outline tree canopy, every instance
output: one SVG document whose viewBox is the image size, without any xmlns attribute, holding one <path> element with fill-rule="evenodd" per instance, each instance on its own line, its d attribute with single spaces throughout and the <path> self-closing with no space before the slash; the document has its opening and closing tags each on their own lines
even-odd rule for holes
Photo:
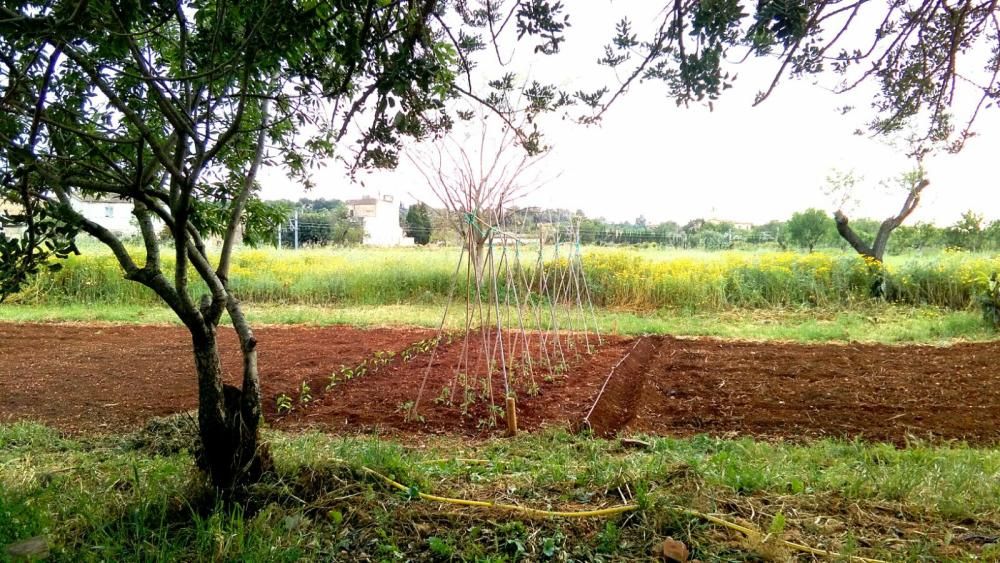
<svg viewBox="0 0 1000 563">
<path fill-rule="evenodd" d="M 411 206 L 407 210 L 405 217 L 405 230 L 406 236 L 412 237 L 417 245 L 425 245 L 429 243 L 432 231 L 432 224 L 427 204 L 421 202 Z"/>
<path fill-rule="evenodd" d="M 833 223 L 830 217 L 821 210 L 812 208 L 801 212 L 794 213 L 787 224 L 787 234 L 790 241 L 812 252 L 815 246 L 826 234 Z"/>
</svg>

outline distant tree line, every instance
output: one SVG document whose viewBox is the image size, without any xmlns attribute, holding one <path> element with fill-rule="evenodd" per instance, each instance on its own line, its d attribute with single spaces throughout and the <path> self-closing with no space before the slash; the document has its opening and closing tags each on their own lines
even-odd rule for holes
<svg viewBox="0 0 1000 563">
<path fill-rule="evenodd" d="M 1000 250 L 1000 221 L 987 222 L 982 214 L 969 209 L 953 224 L 943 227 L 925 222 L 919 222 L 912 225 L 901 225 L 896 228 L 888 242 L 891 253 L 938 248 L 949 248 L 972 251 L 987 251 Z M 829 247 L 849 249 L 848 243 L 838 234 L 835 222 L 824 212 L 812 209 L 795 214 L 788 222 L 773 223 L 779 245 L 796 247 L 809 250 L 813 247 Z M 875 219 L 855 219 L 850 222 L 853 230 L 866 240 L 873 240 L 883 222 Z"/>
<path fill-rule="evenodd" d="M 617 222 L 586 216 L 581 210 L 530 208 L 508 209 L 504 223 L 506 229 L 534 239 L 541 234 L 551 243 L 557 235 L 564 242 L 575 241 L 578 229 L 580 243 L 586 245 L 627 246 L 663 246 L 677 248 L 718 250 L 763 247 L 811 251 L 815 249 L 850 249 L 846 241 L 839 235 L 832 215 L 822 210 L 809 209 L 796 213 L 787 220 L 756 225 L 720 220 L 697 218 L 682 224 L 671 221 L 652 224 L 641 215 L 631 222 Z M 304 198 L 294 202 L 285 200 L 273 203 L 285 214 L 280 227 L 282 247 L 291 247 L 293 243 L 295 210 L 298 211 L 299 244 L 304 246 L 353 245 L 362 243 L 364 232 L 362 220 L 351 216 L 348 208 L 342 200 Z M 1000 251 L 1000 221 L 987 222 L 983 215 L 969 209 L 954 224 L 942 227 L 926 222 L 898 226 L 888 244 L 892 253 L 929 249 L 952 248 L 973 251 Z M 416 244 L 461 244 L 460 239 L 452 227 L 447 211 L 419 203 L 400 209 L 400 224 L 407 236 L 413 237 Z M 881 220 L 862 218 L 850 220 L 853 230 L 862 238 L 873 239 L 882 224 Z M 275 231 L 271 243 L 276 244 L 279 235 Z"/>
</svg>

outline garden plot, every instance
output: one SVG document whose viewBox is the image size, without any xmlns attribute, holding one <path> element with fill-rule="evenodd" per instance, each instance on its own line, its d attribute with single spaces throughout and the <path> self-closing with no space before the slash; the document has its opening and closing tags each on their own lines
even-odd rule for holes
<svg viewBox="0 0 1000 563">
<path fill-rule="evenodd" d="M 597 435 L 632 434 L 752 436 L 774 439 L 853 437 L 902 443 L 909 439 L 966 440 L 975 444 L 1000 444 L 1000 350 L 995 343 L 969 343 L 950 346 L 812 345 L 650 337 L 641 350 L 634 339 L 610 336 L 593 354 L 579 353 L 568 360 L 565 373 L 538 377 L 533 393 L 518 395 L 519 426 L 530 431 L 548 425 L 579 427 L 593 407 L 589 423 Z M 427 372 L 428 342 L 434 331 L 402 329 L 359 329 L 344 327 L 265 327 L 258 330 L 263 393 L 269 421 L 278 428 L 312 428 L 335 433 L 376 431 L 410 435 L 425 433 L 488 436 L 504 430 L 488 423 L 487 401 L 458 393 L 452 386 L 453 366 L 460 356 L 463 339 L 438 343 L 419 419 L 407 418 L 408 408 Z M 94 325 L 0 325 L 0 420 L 34 419 L 76 433 L 112 432 L 139 426 L 150 418 L 196 408 L 196 391 L 187 336 L 182 328 Z M 362 375 L 338 379 L 327 389 L 331 375 L 343 373 L 344 368 L 389 357 Z M 234 374 L 239 361 L 233 334 L 223 337 L 224 361 Z M 278 414 L 278 398 L 290 398 L 293 408 Z M 301 401 L 302 381 L 310 388 L 308 401 Z M 424 341 L 423 351 L 412 345 Z"/>
<path fill-rule="evenodd" d="M 161 326 L 55 324 L 0 324 L 0 421 L 32 419 L 75 433 L 113 432 L 143 424 L 151 418 L 197 408 L 197 387 L 189 334 L 182 326 Z M 373 331 L 344 327 L 273 327 L 257 328 L 262 391 L 266 408 L 274 410 L 277 396 L 286 395 L 298 399 L 303 383 L 322 381 L 343 364 L 354 366 L 377 351 L 400 351 L 410 342 L 425 337 L 426 331 L 401 329 Z M 241 361 L 235 332 L 225 327 L 220 330 L 220 352 L 229 383 L 238 383 Z"/>
</svg>

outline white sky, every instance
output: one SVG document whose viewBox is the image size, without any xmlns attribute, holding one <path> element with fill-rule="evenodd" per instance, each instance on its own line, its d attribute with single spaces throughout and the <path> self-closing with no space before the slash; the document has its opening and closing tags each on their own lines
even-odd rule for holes
<svg viewBox="0 0 1000 563">
<path fill-rule="evenodd" d="M 804 80 L 785 80 L 760 107 L 751 108 L 755 93 L 768 85 L 775 67 L 771 61 L 752 61 L 736 67 L 739 77 L 734 88 L 724 93 L 711 112 L 705 107 L 678 108 L 658 83 L 638 85 L 612 108 L 599 126 L 583 126 L 549 115 L 541 127 L 553 151 L 543 163 L 549 181 L 520 204 L 583 210 L 587 215 L 628 222 L 643 214 L 652 223 L 670 220 L 682 223 L 698 217 L 765 223 L 811 206 L 833 211 L 837 204 L 822 190 L 832 168 L 855 170 L 865 178 L 857 207 L 849 209 L 851 216 L 882 218 L 896 212 L 903 198 L 879 187 L 878 180 L 894 176 L 912 166 L 901 152 L 882 141 L 852 134 L 872 115 L 867 110 L 870 99 L 862 92 L 839 96 Z M 931 184 L 911 220 L 951 224 L 970 207 L 992 219 L 1000 219 L 1000 187 L 994 163 L 1000 154 L 1000 116 L 995 109 L 983 110 L 975 128 L 978 134 L 959 155 L 935 154 L 924 162 Z M 569 92 L 615 81 L 594 63 L 622 13 L 631 12 L 637 21 L 648 21 L 656 14 L 635 14 L 634 3 L 595 2 L 588 9 L 571 11 L 572 23 L 563 54 L 522 65 L 520 51 L 507 70 L 558 84 Z M 408 204 L 416 198 L 437 204 L 420 175 L 405 159 L 398 170 L 359 175 L 366 187 L 350 183 L 342 165 L 332 162 L 315 176 L 317 189 L 306 193 L 277 170 L 262 170 L 261 180 L 266 198 L 352 198 L 364 193 L 394 193 Z M 859 109 L 842 116 L 836 109 L 847 104 Z M 519 45 L 521 52 L 531 50 L 529 45 Z"/>
</svg>

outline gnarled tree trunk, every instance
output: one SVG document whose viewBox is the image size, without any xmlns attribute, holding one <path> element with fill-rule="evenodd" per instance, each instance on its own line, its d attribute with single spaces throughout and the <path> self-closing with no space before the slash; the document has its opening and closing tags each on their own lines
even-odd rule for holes
<svg viewBox="0 0 1000 563">
<path fill-rule="evenodd" d="M 861 255 L 874 261 L 877 268 L 876 279 L 871 288 L 872 295 L 876 297 L 884 297 L 886 293 L 886 282 L 883 268 L 881 268 L 890 235 L 916 208 L 920 200 L 921 193 L 929 184 L 928 179 L 920 179 L 909 191 L 903 206 L 898 214 L 883 221 L 880 226 L 871 245 L 866 242 L 850 227 L 848 218 L 841 210 L 837 210 L 834 215 L 837 230 L 841 237 L 856 251 Z"/>
<path fill-rule="evenodd" d="M 243 379 L 241 388 L 224 384 L 222 367 L 217 342 L 217 328 L 209 324 L 202 330 L 192 330 L 192 343 L 198 380 L 199 398 L 198 420 L 202 447 L 197 456 L 199 466 L 209 474 L 214 485 L 221 490 L 230 492 L 238 491 L 245 485 L 257 481 L 272 464 L 269 455 L 259 442 L 259 425 L 261 418 L 261 401 L 257 363 L 256 341 L 235 299 L 230 296 L 228 308 L 239 337 L 243 362 Z"/>
</svg>

